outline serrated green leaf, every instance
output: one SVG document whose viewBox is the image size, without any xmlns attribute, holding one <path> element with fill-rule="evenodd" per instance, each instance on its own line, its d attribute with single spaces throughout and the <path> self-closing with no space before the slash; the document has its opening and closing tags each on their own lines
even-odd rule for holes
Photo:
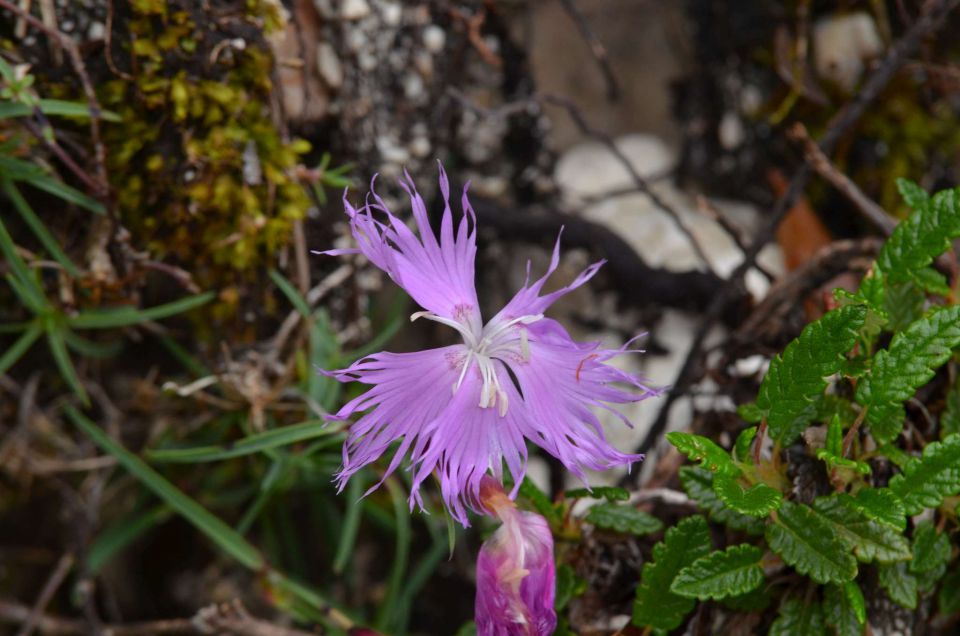
<svg viewBox="0 0 960 636">
<path fill-rule="evenodd" d="M 948 390 L 945 401 L 945 407 L 940 418 L 940 437 L 942 439 L 952 434 L 960 433 L 960 381 L 955 381 Z"/>
<path fill-rule="evenodd" d="M 948 536 L 944 533 L 939 533 L 933 523 L 929 521 L 923 521 L 914 528 L 913 543 L 913 557 L 908 569 L 913 573 L 924 573 L 945 565 L 951 558 L 951 545 Z"/>
<path fill-rule="evenodd" d="M 926 206 L 930 200 L 928 193 L 916 183 L 906 178 L 901 177 L 896 179 L 895 183 L 900 194 L 903 199 L 912 210 L 917 210 Z"/>
<path fill-rule="evenodd" d="M 758 431 L 758 426 L 752 426 L 741 431 L 736 440 L 734 447 L 734 456 L 737 461 L 753 464 L 753 460 L 751 452 L 751 447 Z"/>
<path fill-rule="evenodd" d="M 878 454 L 888 459 L 896 466 L 902 470 L 916 459 L 916 458 L 894 444 L 886 443 L 879 446 L 877 450 Z"/>
<path fill-rule="evenodd" d="M 816 451 L 816 457 L 827 464 L 828 468 L 839 468 L 852 470 L 864 475 L 867 475 L 871 473 L 870 465 L 865 462 L 846 458 L 835 455 L 826 449 L 822 448 Z"/>
<path fill-rule="evenodd" d="M 761 586 L 743 595 L 732 596 L 721 600 L 721 603 L 726 607 L 732 610 L 746 613 L 763 611 L 770 605 L 772 598 L 770 591 L 765 587 Z"/>
<path fill-rule="evenodd" d="M 917 603 L 918 585 L 917 578 L 908 571 L 908 566 L 906 562 L 899 562 L 891 564 L 881 564 L 878 569 L 880 586 L 886 591 L 891 600 L 908 609 L 916 609 Z"/>
<path fill-rule="evenodd" d="M 644 565 L 634 604 L 633 623 L 638 626 L 648 626 L 658 629 L 670 630 L 679 626 L 689 612 L 693 610 L 697 601 L 673 593 L 670 588 L 675 577 L 682 569 L 710 551 L 712 546 L 707 521 L 702 516 L 693 516 L 681 520 L 678 525 L 667 530 L 663 541 L 653 548 L 653 560 Z"/>
<path fill-rule="evenodd" d="M 910 192 L 908 200 L 915 211 L 897 226 L 882 247 L 877 257 L 876 266 L 894 283 L 916 280 L 917 272 L 928 266 L 938 255 L 949 249 L 951 239 L 960 236 L 960 209 L 957 190 L 943 190 L 927 200 L 920 199 L 915 189 Z"/>
<path fill-rule="evenodd" d="M 848 549 L 852 550 L 858 559 L 863 562 L 877 561 L 886 563 L 911 559 L 910 547 L 905 537 L 890 525 L 871 519 L 859 509 L 853 497 L 845 494 L 836 494 L 815 500 L 813 506 L 814 510 L 833 524 L 833 533 L 841 540 L 847 543 Z"/>
<path fill-rule="evenodd" d="M 650 534 L 663 529 L 663 523 L 655 517 L 645 512 L 631 506 L 611 503 L 601 503 L 591 507 L 585 517 L 586 521 L 600 528 L 612 530 L 623 533 L 642 535 Z"/>
<path fill-rule="evenodd" d="M 736 478 L 728 475 L 719 474 L 714 477 L 713 488 L 717 495 L 726 506 L 737 512 L 753 516 L 762 517 L 779 508 L 783 500 L 782 495 L 779 491 L 763 483 L 757 483 L 745 489 Z"/>
<path fill-rule="evenodd" d="M 858 332 L 866 320 L 867 308 L 860 305 L 850 305 L 831 311 L 818 320 L 807 325 L 799 337 L 787 345 L 782 355 L 775 356 L 758 392 L 757 405 L 766 415 L 770 436 L 786 446 L 799 436 L 817 411 L 814 401 L 826 389 L 828 377 L 840 371 L 844 362 L 844 356 L 856 343 Z"/>
<path fill-rule="evenodd" d="M 855 420 L 858 413 L 849 399 L 833 394 L 824 394 L 815 400 L 815 421 L 828 422 L 834 417 L 839 417 L 841 422 L 851 422 Z"/>
<path fill-rule="evenodd" d="M 763 571 L 760 564 L 764 550 L 749 544 L 729 546 L 726 550 L 713 552 L 697 559 L 678 573 L 671 586 L 671 591 L 682 596 L 704 600 L 711 599 L 715 600 L 745 594 L 759 587 L 764 580 Z"/>
<path fill-rule="evenodd" d="M 685 491 L 711 519 L 732 529 L 756 535 L 763 535 L 764 525 L 761 519 L 741 514 L 725 506 L 713 489 L 714 474 L 707 469 L 697 466 L 685 466 L 680 468 L 679 475 Z"/>
<path fill-rule="evenodd" d="M 853 579 L 857 573 L 857 561 L 851 553 L 846 542 L 833 534 L 834 525 L 807 505 L 784 502 L 778 512 L 776 521 L 767 526 L 766 537 L 770 548 L 781 556 L 785 563 L 792 566 L 799 572 L 822 584 L 833 582 L 840 583 Z"/>
<path fill-rule="evenodd" d="M 519 494 L 530 500 L 536 510 L 548 520 L 552 523 L 558 523 L 563 519 L 559 504 L 554 504 L 546 494 L 535 485 L 529 477 L 525 477 L 519 488 Z"/>
<path fill-rule="evenodd" d="M 903 533 L 906 527 L 905 511 L 903 503 L 897 495 L 887 488 L 865 488 L 858 492 L 852 499 L 852 505 L 870 518 L 889 525 Z"/>
<path fill-rule="evenodd" d="M 666 435 L 667 440 L 692 461 L 701 461 L 703 466 L 714 472 L 733 475 L 739 474 L 740 470 L 736 466 L 731 457 L 725 450 L 706 437 L 689 433 L 674 431 Z"/>
<path fill-rule="evenodd" d="M 891 331 L 896 332 L 902 331 L 915 321 L 922 317 L 926 301 L 926 294 L 917 284 L 911 281 L 905 282 L 889 283 L 885 293 L 883 308 L 887 318 L 886 328 Z"/>
<path fill-rule="evenodd" d="M 576 576 L 572 567 L 565 563 L 558 566 L 556 570 L 555 599 L 554 605 L 556 610 L 561 611 L 567 605 L 574 594 L 576 583 Z"/>
<path fill-rule="evenodd" d="M 752 424 L 757 424 L 761 422 L 763 417 L 763 413 L 755 403 L 746 403 L 737 407 L 737 414 L 746 422 Z"/>
<path fill-rule="evenodd" d="M 946 617 L 960 612 L 960 568 L 957 568 L 952 571 L 944 578 L 940 589 L 938 593 L 938 607 L 941 614 Z"/>
<path fill-rule="evenodd" d="M 827 636 L 821 605 L 817 602 L 805 602 L 796 598 L 792 598 L 785 601 L 780 608 L 777 617 L 771 626 L 767 636 Z"/>
<path fill-rule="evenodd" d="M 842 585 L 829 585 L 824 588 L 823 610 L 825 623 L 834 628 L 837 636 L 862 636 L 865 630 L 865 624 L 866 615 L 864 598 L 858 585 L 853 580 Z"/>
<path fill-rule="evenodd" d="M 600 487 L 571 489 L 564 492 L 564 497 L 569 498 L 586 498 L 605 499 L 609 501 L 625 501 L 629 499 L 630 493 L 625 489 L 617 487 L 601 486 Z"/>
<path fill-rule="evenodd" d="M 934 508 L 940 505 L 945 497 L 960 493 L 960 434 L 949 436 L 942 441 L 928 444 L 925 448 L 921 458 L 915 458 L 904 467 L 902 473 L 893 477 L 889 483 L 889 489 L 901 498 L 905 513 L 909 515 L 919 514 L 924 508 Z"/>
<path fill-rule="evenodd" d="M 858 402 L 868 409 L 866 419 L 875 438 L 883 442 L 892 440 L 898 436 L 902 429 L 905 416 L 903 402 L 913 396 L 917 389 L 932 378 L 936 369 L 950 358 L 952 349 L 960 345 L 960 305 L 950 307 L 934 308 L 923 318 L 910 325 L 906 330 L 895 335 L 888 349 L 879 352 L 875 355 L 870 373 L 859 382 L 856 397 Z"/>
</svg>

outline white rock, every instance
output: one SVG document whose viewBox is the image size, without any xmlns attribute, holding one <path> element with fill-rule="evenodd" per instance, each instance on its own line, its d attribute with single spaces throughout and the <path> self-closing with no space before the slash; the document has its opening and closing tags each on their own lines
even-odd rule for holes
<svg viewBox="0 0 960 636">
<path fill-rule="evenodd" d="M 864 12 L 856 12 L 850 14 L 830 16 L 820 20 L 814 25 L 813 34 L 814 62 L 817 73 L 822 77 L 830 80 L 850 92 L 860 79 L 867 61 L 880 55 L 883 50 L 883 43 L 872 16 Z"/>
<path fill-rule="evenodd" d="M 342 86 L 344 78 L 344 73 L 340 60 L 333 47 L 329 42 L 322 42 L 318 45 L 316 58 L 318 71 L 320 75 L 329 87 L 336 89 Z"/>
<path fill-rule="evenodd" d="M 443 49 L 445 45 L 446 35 L 442 28 L 436 25 L 430 25 L 424 28 L 422 37 L 424 45 L 428 51 L 434 54 L 440 53 Z"/>
<path fill-rule="evenodd" d="M 400 25 L 402 17 L 402 6 L 398 3 L 393 2 L 383 3 L 380 10 L 383 21 L 387 26 L 396 27 Z"/>
<path fill-rule="evenodd" d="M 340 17 L 345 20 L 358 20 L 367 16 L 371 13 L 370 5 L 365 0 L 343 0 L 340 12 Z"/>
<path fill-rule="evenodd" d="M 427 157 L 430 153 L 432 149 L 430 142 L 425 136 L 415 136 L 408 146 L 410 152 L 413 156 L 421 159 Z"/>
</svg>

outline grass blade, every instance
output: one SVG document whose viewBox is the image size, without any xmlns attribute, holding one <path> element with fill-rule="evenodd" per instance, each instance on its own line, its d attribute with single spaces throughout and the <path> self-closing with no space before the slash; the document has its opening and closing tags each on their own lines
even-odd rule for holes
<svg viewBox="0 0 960 636">
<path fill-rule="evenodd" d="M 22 355 L 32 346 L 42 333 L 42 329 L 38 323 L 33 323 L 27 329 L 0 357 L 0 374 L 4 373 L 17 362 Z"/>
<path fill-rule="evenodd" d="M 63 332 L 57 328 L 52 328 L 47 330 L 47 339 L 49 348 L 63 379 L 73 391 L 80 399 L 84 405 L 89 405 L 89 399 L 80 379 L 76 371 L 68 352 Z"/>
<path fill-rule="evenodd" d="M 54 99 L 39 99 L 39 108 L 44 115 L 90 118 L 92 114 L 87 104 Z M 17 102 L 1 102 L 0 107 L 0 119 L 31 116 L 34 112 L 33 107 Z M 110 111 L 100 110 L 100 119 L 105 121 L 118 122 L 122 119 L 118 114 Z"/>
<path fill-rule="evenodd" d="M 96 575 L 114 556 L 132 543 L 150 529 L 164 522 L 173 515 L 173 510 L 165 504 L 161 504 L 150 509 L 121 520 L 114 524 L 98 535 L 89 548 L 86 559 L 87 569 L 90 575 Z"/>
<path fill-rule="evenodd" d="M 73 407 L 68 405 L 65 409 L 69 418 L 104 451 L 116 457 L 120 464 L 144 485 L 213 542 L 222 550 L 246 567 L 255 571 L 261 571 L 269 567 L 259 551 L 228 525 L 194 500 L 187 496 L 135 455 L 127 450 L 106 434 L 102 429 Z"/>
<path fill-rule="evenodd" d="M 410 515 L 408 510 L 406 498 L 396 479 L 390 478 L 385 482 L 393 502 L 396 530 L 395 552 L 385 595 L 378 611 L 374 625 L 378 630 L 393 633 L 391 627 L 398 615 L 398 605 L 401 599 L 404 586 L 411 539 Z"/>
<path fill-rule="evenodd" d="M 361 471 L 352 477 L 348 482 L 345 496 L 346 504 L 346 510 L 333 563 L 333 569 L 336 574 L 341 574 L 349 563 L 353 552 L 362 514 L 362 500 L 363 492 L 366 486 L 365 479 L 365 472 Z"/>
<path fill-rule="evenodd" d="M 70 275 L 76 278 L 80 276 L 80 271 L 65 254 L 56 240 L 50 233 L 40 219 L 35 213 L 16 187 L 12 180 L 3 177 L 2 186 L 5 193 L 13 203 L 14 207 L 52 258 L 58 262 Z"/>
<path fill-rule="evenodd" d="M 325 428 L 325 424 L 317 420 L 307 422 L 270 430 L 252 435 L 228 444 L 178 449 L 156 449 L 145 452 L 148 460 L 155 462 L 180 463 L 190 463 L 218 461 L 256 453 L 307 440 L 334 434 L 340 431 L 334 428 Z"/>
<path fill-rule="evenodd" d="M 70 327 L 80 329 L 105 329 L 129 326 L 147 321 L 160 319 L 184 312 L 202 305 L 216 297 L 212 291 L 200 294 L 146 309 L 140 310 L 129 306 L 115 309 L 97 310 L 88 311 L 67 319 Z"/>
<path fill-rule="evenodd" d="M 14 243 L 4 224 L 0 220 L 0 249 L 12 272 L 12 276 L 8 276 L 8 280 L 14 278 L 21 287 L 21 292 L 28 297 L 29 301 L 27 304 L 39 307 L 47 307 L 48 305 L 42 291 L 34 279 L 29 269 L 18 254 Z"/>
</svg>

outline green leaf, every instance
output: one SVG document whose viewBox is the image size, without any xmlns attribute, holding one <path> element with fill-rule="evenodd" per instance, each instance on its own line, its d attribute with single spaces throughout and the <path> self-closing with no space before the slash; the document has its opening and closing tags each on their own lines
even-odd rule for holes
<svg viewBox="0 0 960 636">
<path fill-rule="evenodd" d="M 908 179 L 900 177 L 896 179 L 895 183 L 902 198 L 912 210 L 919 210 L 926 206 L 929 202 L 930 198 L 926 191 L 916 183 Z"/>
<path fill-rule="evenodd" d="M 570 565 L 563 563 L 558 566 L 556 570 L 555 587 L 555 610 L 560 611 L 564 609 L 573 596 L 576 584 L 576 576 L 574 570 Z"/>
<path fill-rule="evenodd" d="M 952 349 L 960 345 L 960 304 L 949 307 L 934 308 L 923 318 L 910 325 L 906 330 L 895 335 L 888 349 L 879 352 L 875 355 L 870 373 L 859 382 L 856 397 L 858 402 L 868 409 L 866 419 L 875 438 L 882 442 L 893 440 L 901 433 L 905 416 L 903 402 L 913 396 L 918 388 L 926 383 L 933 377 L 935 369 L 943 364 L 950 358 Z"/>
<path fill-rule="evenodd" d="M 4 374 L 11 367 L 23 356 L 43 333 L 43 330 L 39 323 L 32 323 L 0 357 L 0 374 Z"/>
<path fill-rule="evenodd" d="M 878 569 L 880 586 L 886 591 L 891 600 L 908 609 L 916 609 L 917 605 L 918 583 L 917 578 L 912 574 L 908 572 L 907 562 L 898 562 L 891 564 L 881 564 Z"/>
<path fill-rule="evenodd" d="M 285 277 L 275 269 L 270 269 L 268 273 L 271 279 L 277 286 L 297 311 L 305 318 L 311 318 L 312 312 L 307 302 L 293 284 Z"/>
<path fill-rule="evenodd" d="M 814 602 L 805 602 L 794 597 L 785 601 L 781 606 L 777 617 L 771 626 L 767 636 L 826 636 L 827 632 L 824 623 L 823 613 L 820 603 Z"/>
<path fill-rule="evenodd" d="M 768 371 L 761 384 L 756 405 L 765 413 L 771 438 L 786 446 L 799 436 L 815 414 L 814 400 L 826 389 L 828 377 L 840 371 L 844 363 L 845 355 L 856 343 L 858 332 L 865 322 L 868 309 L 861 305 L 849 305 L 832 311 L 807 326 L 797 339 L 788 344 L 783 353 L 772 360 Z"/>
<path fill-rule="evenodd" d="M 807 505 L 784 502 L 778 512 L 776 521 L 767 526 L 766 537 L 770 548 L 781 556 L 785 563 L 792 566 L 799 572 L 822 584 L 833 582 L 840 583 L 853 579 L 857 573 L 857 561 L 850 552 L 847 543 L 833 534 L 834 525 Z"/>
<path fill-rule="evenodd" d="M 714 472 L 732 475 L 736 475 L 741 472 L 737 467 L 728 453 L 708 438 L 694 434 L 675 431 L 666 435 L 667 440 L 692 461 L 701 461 L 703 466 Z"/>
<path fill-rule="evenodd" d="M 39 107 L 45 116 L 60 116 L 90 118 L 92 114 L 88 104 L 52 99 L 39 99 Z M 32 116 L 34 112 L 33 108 L 26 104 L 18 102 L 0 102 L 0 119 L 19 117 Z M 101 110 L 100 119 L 113 122 L 121 121 L 120 116 L 114 112 Z"/>
<path fill-rule="evenodd" d="M 0 250 L 11 273 L 7 275 L 7 280 L 19 294 L 24 296 L 31 309 L 36 312 L 49 306 L 40 287 L 37 283 L 29 269 L 20 256 L 13 241 L 4 224 L 0 221 Z"/>
<path fill-rule="evenodd" d="M 753 516 L 762 517 L 779 508 L 783 500 L 782 495 L 779 491 L 763 483 L 758 483 L 746 489 L 738 482 L 737 478 L 723 474 L 719 474 L 714 477 L 713 488 L 717 495 L 724 504 L 734 511 Z"/>
<path fill-rule="evenodd" d="M 909 570 L 913 573 L 922 573 L 931 571 L 948 563 L 951 557 L 951 545 L 948 536 L 944 533 L 939 533 L 933 523 L 929 521 L 923 521 L 914 528 L 913 545 L 913 559 L 909 565 Z"/>
<path fill-rule="evenodd" d="M 13 180 L 27 183 L 31 186 L 49 193 L 68 203 L 74 204 L 96 214 L 106 214 L 105 209 L 99 201 L 62 182 L 59 178 L 52 176 L 35 164 L 0 154 L 0 173 Z"/>
<path fill-rule="evenodd" d="M 758 431 L 758 426 L 751 426 L 741 431 L 736 440 L 734 447 L 734 458 L 738 461 L 752 464 L 753 460 L 751 452 L 751 447 Z"/>
<path fill-rule="evenodd" d="M 725 525 L 732 529 L 756 535 L 763 535 L 764 523 L 758 518 L 741 514 L 727 507 L 719 498 L 713 488 L 714 474 L 707 469 L 696 466 L 684 466 L 680 468 L 679 475 L 684 488 L 689 497 L 696 501 L 700 508 L 709 514 L 710 518 L 714 521 Z"/>
<path fill-rule="evenodd" d="M 851 504 L 868 517 L 872 519 L 889 525 L 903 533 L 906 527 L 906 522 L 904 506 L 900 498 L 888 488 L 863 488 L 852 499 Z"/>
<path fill-rule="evenodd" d="M 525 477 L 519 489 L 519 494 L 525 497 L 533 504 L 534 508 L 550 522 L 555 524 L 562 522 L 561 506 L 553 503 L 547 495 L 541 490 L 534 483 L 529 477 Z"/>
<path fill-rule="evenodd" d="M 737 407 L 737 413 L 746 423 L 757 424 L 761 422 L 763 417 L 763 413 L 755 403 L 746 403 Z"/>
<path fill-rule="evenodd" d="M 600 487 L 572 489 L 564 491 L 564 497 L 573 499 L 586 498 L 605 499 L 609 501 L 625 501 L 629 499 L 630 493 L 625 489 L 617 487 L 601 486 Z"/>
<path fill-rule="evenodd" d="M 86 554 L 86 564 L 89 574 L 95 575 L 118 553 L 130 545 L 145 533 L 154 527 L 161 524 L 171 517 L 173 512 L 169 506 L 162 504 L 143 512 L 139 512 L 131 517 L 124 518 L 108 527 L 96 537 Z"/>
<path fill-rule="evenodd" d="M 945 403 L 945 407 L 940 418 L 940 435 L 941 439 L 953 434 L 960 433 L 960 381 L 954 381 L 947 392 Z"/>
<path fill-rule="evenodd" d="M 207 303 L 215 297 L 214 292 L 205 292 L 200 294 L 180 299 L 172 302 L 141 310 L 128 306 L 114 309 L 94 310 L 84 312 L 76 316 L 68 318 L 68 325 L 73 328 L 80 329 L 105 329 L 129 326 L 151 320 L 157 320 L 188 311 Z"/>
<path fill-rule="evenodd" d="M 939 612 L 946 617 L 960 612 L 960 568 L 956 568 L 944 578 L 938 594 L 938 602 Z"/>
<path fill-rule="evenodd" d="M 764 611 L 771 604 L 772 598 L 770 591 L 765 587 L 759 587 L 745 594 L 722 599 L 721 603 L 726 607 L 734 611 L 747 613 Z"/>
<path fill-rule="evenodd" d="M 902 331 L 922 316 L 926 302 L 926 294 L 918 285 L 911 281 L 896 283 L 889 283 L 884 296 L 883 307 L 887 317 L 887 329 L 896 332 Z"/>
<path fill-rule="evenodd" d="M 53 328 L 46 331 L 48 346 L 60 373 L 63 379 L 84 405 L 89 405 L 89 399 L 70 357 L 67 348 L 63 333 L 60 329 Z"/>
<path fill-rule="evenodd" d="M 663 541 L 654 546 L 653 559 L 644 565 L 634 604 L 633 623 L 639 626 L 648 626 L 658 629 L 670 630 L 678 627 L 696 604 L 695 600 L 681 596 L 669 590 L 675 577 L 682 569 L 710 551 L 712 546 L 707 521 L 702 516 L 693 516 L 681 520 L 678 525 L 667 530 Z"/>
<path fill-rule="evenodd" d="M 812 507 L 824 518 L 832 522 L 834 535 L 846 543 L 860 561 L 865 562 L 879 561 L 885 563 L 910 559 L 911 555 L 910 547 L 905 537 L 892 526 L 870 518 L 859 509 L 853 497 L 842 493 L 816 499 Z"/>
<path fill-rule="evenodd" d="M 188 448 L 168 449 L 154 449 L 146 452 L 146 458 L 152 462 L 189 463 L 218 461 L 261 452 L 307 440 L 331 435 L 339 431 L 327 427 L 323 421 L 309 421 L 302 423 L 269 430 L 251 435 L 236 441 L 219 445 Z"/>
<path fill-rule="evenodd" d="M 852 470 L 864 475 L 867 475 L 871 473 L 870 465 L 865 462 L 846 458 L 834 454 L 824 448 L 816 450 L 816 457 L 826 463 L 829 469 L 837 468 Z"/>
<path fill-rule="evenodd" d="M 843 433 L 839 415 L 834 415 L 829 422 L 827 429 L 827 433 L 824 449 L 834 456 L 841 457 L 843 453 L 842 445 Z"/>
<path fill-rule="evenodd" d="M 662 529 L 664 524 L 656 518 L 645 512 L 631 506 L 611 503 L 601 503 L 591 507 L 584 520 L 600 528 L 612 530 L 623 533 L 639 535 L 651 534 Z"/>
<path fill-rule="evenodd" d="M 61 265 L 67 273 L 74 277 L 80 277 L 80 271 L 66 255 L 61 248 L 59 244 L 30 206 L 10 179 L 2 178 L 2 188 L 23 220 L 53 259 Z"/>
<path fill-rule="evenodd" d="M 671 585 L 671 591 L 682 596 L 704 600 L 718 600 L 723 598 L 745 594 L 759 587 L 764 582 L 764 577 L 761 562 L 764 550 L 749 544 L 729 546 L 726 550 L 713 552 L 697 559 L 678 573 Z"/>
<path fill-rule="evenodd" d="M 193 525 L 225 552 L 249 569 L 258 572 L 266 568 L 267 564 L 258 550 L 228 525 L 195 501 L 184 494 L 135 455 L 131 453 L 111 438 L 100 428 L 73 407 L 68 405 L 65 410 L 70 419 L 102 449 L 117 458 L 119 463 L 145 486 Z"/>
<path fill-rule="evenodd" d="M 905 513 L 909 515 L 919 514 L 924 508 L 934 508 L 940 505 L 945 497 L 960 493 L 960 435 L 951 435 L 942 441 L 930 443 L 925 447 L 922 457 L 914 459 L 904 467 L 902 473 L 893 477 L 889 483 L 889 489 L 901 498 Z"/>
<path fill-rule="evenodd" d="M 933 259 L 948 249 L 952 239 L 960 236 L 960 209 L 957 190 L 947 190 L 939 192 L 932 199 L 922 200 L 913 189 L 905 198 L 915 208 L 913 213 L 898 225 L 882 247 L 877 257 L 876 266 L 894 283 L 912 280 L 917 282 L 917 273 L 932 263 Z"/>
<path fill-rule="evenodd" d="M 827 585 L 824 589 L 823 610 L 825 623 L 834 628 L 836 636 L 862 636 L 865 630 L 866 611 L 864 598 L 862 592 L 856 582 L 850 581 L 842 585 Z"/>
</svg>

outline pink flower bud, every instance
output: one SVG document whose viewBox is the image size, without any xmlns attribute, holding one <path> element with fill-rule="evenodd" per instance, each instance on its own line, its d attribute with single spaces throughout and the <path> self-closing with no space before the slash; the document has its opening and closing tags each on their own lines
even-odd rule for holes
<svg viewBox="0 0 960 636">
<path fill-rule="evenodd" d="M 547 521 L 536 513 L 519 510 L 493 478 L 485 476 L 480 485 L 480 500 L 484 508 L 504 523 L 481 547 L 477 565 L 477 592 L 475 606 L 475 619 L 478 636 L 550 636 L 558 623 L 554 607 L 555 585 L 555 568 L 552 536 Z"/>
</svg>

